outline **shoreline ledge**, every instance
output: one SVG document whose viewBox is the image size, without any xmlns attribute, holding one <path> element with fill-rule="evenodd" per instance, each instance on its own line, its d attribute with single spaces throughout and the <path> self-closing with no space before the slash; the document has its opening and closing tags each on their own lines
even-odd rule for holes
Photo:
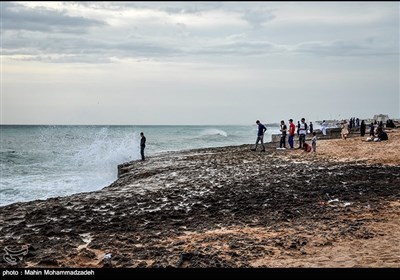
<svg viewBox="0 0 400 280">
<path fill-rule="evenodd" d="M 268 143 L 266 153 L 249 151 L 252 145 L 234 146 L 165 153 L 149 158 L 144 162 L 136 161 L 120 165 L 119 178 L 112 184 L 98 191 L 36 201 L 17 203 L 0 207 L 0 248 L 18 249 L 27 244 L 28 252 L 17 265 L 11 265 L 1 258 L 0 268 L 104 267 L 104 254 L 112 253 L 111 263 L 113 267 L 133 268 L 138 267 L 378 267 L 400 267 L 400 129 L 388 130 L 389 141 L 375 143 L 362 141 L 361 137 L 352 137 L 346 140 L 334 139 L 317 141 L 317 154 L 306 153 L 301 150 L 276 150 L 277 143 Z"/>
</svg>

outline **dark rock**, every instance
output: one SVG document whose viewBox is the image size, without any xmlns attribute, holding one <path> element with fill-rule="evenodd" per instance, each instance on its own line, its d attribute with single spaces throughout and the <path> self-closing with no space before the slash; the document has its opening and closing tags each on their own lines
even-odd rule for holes
<svg viewBox="0 0 400 280">
<path fill-rule="evenodd" d="M 118 253 L 113 260 L 113 266 L 162 267 L 249 267 L 252 260 L 275 254 L 271 248 L 298 256 L 309 246 L 327 246 L 341 239 L 365 239 L 374 237 L 377 233 L 366 230 L 370 219 L 354 221 L 350 218 L 368 211 L 381 222 L 378 212 L 390 201 L 400 198 L 400 166 L 380 166 L 312 160 L 299 164 L 292 161 L 301 157 L 285 158 L 277 156 L 274 145 L 269 145 L 265 154 L 249 152 L 249 145 L 233 147 L 214 148 L 161 155 L 139 165 L 133 161 L 118 168 L 124 172 L 115 183 L 99 191 L 44 201 L 29 202 L 0 207 L 3 217 L 1 247 L 23 243 L 30 244 L 29 262 L 45 266 L 62 266 L 65 258 L 74 253 L 92 259 L 96 256 L 90 249 Z M 283 233 L 263 240 L 248 233 L 236 232 L 232 235 L 217 232 L 222 229 L 239 229 L 243 227 Z M 314 236 L 317 232 L 328 240 L 318 244 L 300 236 Z M 91 238 L 87 249 L 76 250 L 83 243 L 80 234 L 90 234 Z M 353 203 L 345 207 L 341 206 L 342 201 Z M 284 234 L 287 229 L 294 230 L 294 234 Z M 338 203 L 327 203 L 334 198 L 339 199 Z M 180 176 L 170 176 L 175 171 Z M 139 187 L 133 188 L 133 183 Z"/>
</svg>

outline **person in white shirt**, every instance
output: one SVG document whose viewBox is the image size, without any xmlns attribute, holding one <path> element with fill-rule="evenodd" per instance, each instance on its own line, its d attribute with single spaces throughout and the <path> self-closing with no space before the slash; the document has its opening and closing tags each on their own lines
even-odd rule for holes
<svg viewBox="0 0 400 280">
<path fill-rule="evenodd" d="M 322 134 L 325 136 L 326 136 L 327 124 L 324 119 L 323 122 L 321 125 Z"/>
<path fill-rule="evenodd" d="M 301 121 L 299 129 L 298 127 L 299 135 L 299 149 L 302 149 L 303 147 L 303 143 L 305 143 L 305 140 L 307 132 L 307 124 L 305 122 L 305 118 L 302 118 Z"/>
</svg>

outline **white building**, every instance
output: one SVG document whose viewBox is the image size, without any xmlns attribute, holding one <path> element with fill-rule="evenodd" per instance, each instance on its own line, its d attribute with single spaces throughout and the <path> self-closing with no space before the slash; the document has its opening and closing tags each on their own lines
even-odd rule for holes
<svg viewBox="0 0 400 280">
<path fill-rule="evenodd" d="M 380 114 L 378 115 L 374 115 L 374 118 L 372 118 L 378 122 L 383 121 L 381 122 L 386 123 L 387 120 L 390 119 L 388 115 Z"/>
</svg>

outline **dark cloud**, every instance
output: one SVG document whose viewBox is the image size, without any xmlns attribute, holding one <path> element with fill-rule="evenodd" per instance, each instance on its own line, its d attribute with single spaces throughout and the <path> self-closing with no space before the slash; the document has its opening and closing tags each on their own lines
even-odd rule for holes
<svg viewBox="0 0 400 280">
<path fill-rule="evenodd" d="M 179 57 L 202 57 L 206 59 L 213 56 L 254 56 L 274 54 L 308 54 L 326 56 L 366 56 L 399 55 L 395 48 L 381 47 L 371 44 L 359 44 L 341 41 L 329 42 L 307 42 L 295 45 L 281 45 L 266 41 L 254 41 L 243 39 L 231 42 L 222 42 L 206 43 L 194 42 L 190 44 L 182 45 L 178 42 L 172 43 L 166 43 L 162 38 L 136 37 L 118 41 L 112 41 L 101 38 L 93 39 L 86 36 L 58 36 L 49 34 L 45 36 L 26 31 L 20 31 L 18 35 L 11 36 L 7 32 L 4 37 L 3 55 L 29 55 L 31 60 L 36 58 L 41 61 L 55 62 L 60 63 L 74 62 L 97 63 L 112 62 L 112 57 L 121 59 L 128 58 L 152 58 L 157 59 Z"/>
<path fill-rule="evenodd" d="M 58 34 L 48 34 L 44 35 L 29 31 L 19 31 L 17 34 L 9 32 L 4 33 L 3 56 L 22 55 L 28 57 L 18 58 L 18 60 L 34 60 L 61 63 L 73 62 L 98 63 L 111 62 L 113 57 L 122 59 L 125 58 L 149 58 L 170 57 L 178 56 L 183 52 L 178 48 L 158 42 L 151 42 L 137 37 L 132 40 L 118 41 L 112 41 L 104 39 L 95 39 L 84 36 L 62 36 Z"/>
<path fill-rule="evenodd" d="M 6 2 L 2 2 L 2 14 L 3 30 L 26 30 L 44 32 L 80 33 L 85 33 L 89 27 L 96 26 L 101 26 L 105 25 L 105 22 L 86 18 L 66 15 L 65 13 L 44 8 L 31 8 L 14 3 Z"/>
<path fill-rule="evenodd" d="M 215 56 L 252 56 L 274 54 L 308 54 L 326 56 L 365 56 L 398 55 L 398 40 L 383 42 L 377 37 L 368 37 L 363 41 L 360 35 L 358 40 L 326 41 L 305 42 L 300 44 L 275 44 L 266 34 L 263 29 L 249 30 L 247 26 L 240 30 L 235 28 L 198 29 L 191 29 L 184 23 L 158 23 L 154 26 L 147 22 L 143 24 L 142 29 L 138 31 L 136 27 L 123 26 L 116 27 L 108 25 L 101 21 L 80 17 L 72 17 L 61 11 L 50 10 L 43 7 L 31 8 L 15 3 L 2 2 L 3 12 L 3 56 L 20 55 L 26 55 L 26 59 L 34 59 L 45 61 L 62 63 L 73 62 L 97 63 L 112 62 L 112 58 L 158 59 L 176 57 L 187 57 L 191 59 L 198 57 L 206 59 Z M 256 28 L 274 19 L 273 10 L 263 7 L 250 9 L 246 6 L 241 6 L 235 9 L 226 3 L 178 3 L 170 2 L 164 3 L 116 2 L 74 2 L 69 5 L 83 6 L 103 10 L 107 8 L 117 10 L 125 7 L 154 8 L 172 13 L 195 13 L 213 9 L 222 5 L 224 9 L 242 13 L 242 17 L 252 26 Z M 88 28 L 101 25 L 102 29 L 92 29 L 90 33 Z M 84 32 L 88 32 L 83 37 L 79 34 Z"/>
<path fill-rule="evenodd" d="M 272 20 L 276 17 L 273 13 L 273 11 L 268 9 L 254 9 L 250 10 L 245 10 L 244 14 L 242 18 L 251 24 L 254 28 L 258 28 L 262 26 L 265 23 Z"/>
</svg>

